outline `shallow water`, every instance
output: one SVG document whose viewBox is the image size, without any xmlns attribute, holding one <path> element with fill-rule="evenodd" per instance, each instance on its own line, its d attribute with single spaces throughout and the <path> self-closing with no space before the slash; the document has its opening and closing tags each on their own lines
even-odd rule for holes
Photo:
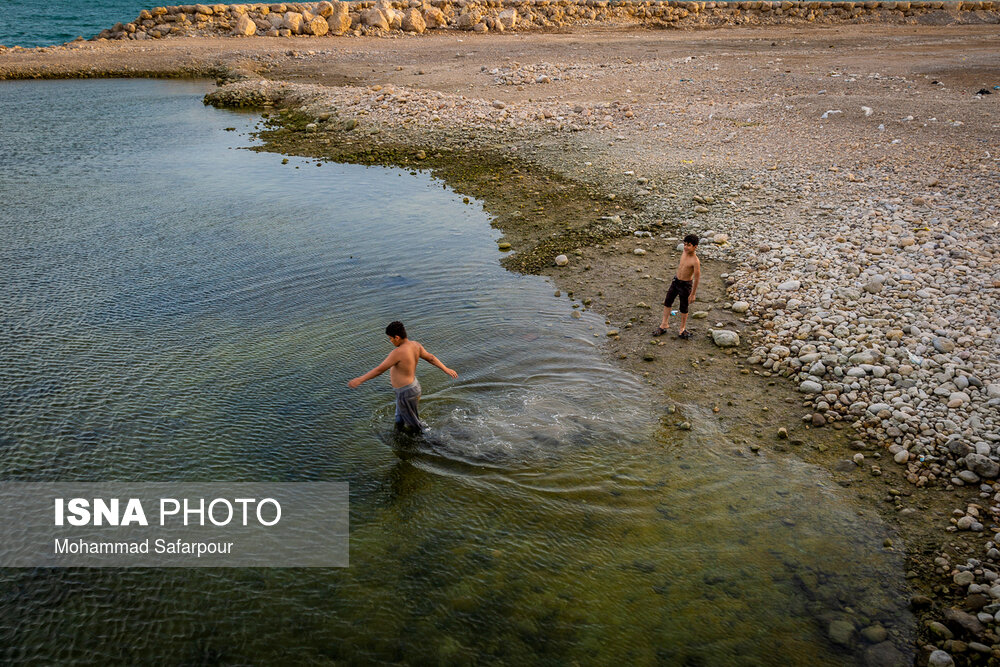
<svg viewBox="0 0 1000 667">
<path fill-rule="evenodd" d="M 681 440 L 667 440 L 643 383 L 602 360 L 603 320 L 590 312 L 577 321 L 546 279 L 503 272 L 487 215 L 427 175 L 390 169 L 335 165 L 233 149 L 251 141 L 224 128 L 248 130 L 256 118 L 203 107 L 204 84 L 137 81 L 0 83 L 0 318 L 0 477 L 10 480 L 347 481 L 351 484 L 351 566 L 343 570 L 7 570 L 0 573 L 0 638 L 5 661 L 313 663 L 333 660 L 435 662 L 702 664 L 855 664 L 867 646 L 857 633 L 846 648 L 827 639 L 831 621 L 884 625 L 900 650 L 909 650 L 912 620 L 905 608 L 901 556 L 883 551 L 884 529 L 871 517 L 861 518 L 825 473 L 797 461 L 740 458 L 695 406 L 687 407 L 697 427 Z M 421 367 L 422 417 L 432 426 L 425 439 L 400 441 L 391 431 L 392 395 L 385 377 L 348 391 L 346 381 L 376 365 L 391 348 L 381 329 L 398 317 L 416 338 L 461 374 L 456 382 L 429 366 Z"/>
</svg>

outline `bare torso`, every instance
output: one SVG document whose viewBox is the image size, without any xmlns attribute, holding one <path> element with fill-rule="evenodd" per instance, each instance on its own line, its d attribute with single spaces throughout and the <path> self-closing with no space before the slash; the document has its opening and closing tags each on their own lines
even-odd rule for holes
<svg viewBox="0 0 1000 667">
<path fill-rule="evenodd" d="M 391 355 L 399 358 L 390 369 L 390 383 L 395 388 L 404 387 L 414 382 L 416 378 L 415 373 L 422 347 L 418 342 L 408 340 L 396 348 Z"/>
<path fill-rule="evenodd" d="M 688 281 L 692 280 L 698 266 L 699 262 L 697 255 L 686 252 L 682 254 L 676 274 L 676 277 L 680 280 Z"/>
</svg>

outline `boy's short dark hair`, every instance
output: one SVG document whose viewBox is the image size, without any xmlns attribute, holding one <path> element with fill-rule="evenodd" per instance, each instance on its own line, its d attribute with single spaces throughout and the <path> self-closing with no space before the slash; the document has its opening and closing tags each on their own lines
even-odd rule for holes
<svg viewBox="0 0 1000 667">
<path fill-rule="evenodd" d="M 399 321 L 394 321 L 387 325 L 385 331 L 386 335 L 390 337 L 398 336 L 405 339 L 408 337 L 403 323 Z"/>
<path fill-rule="evenodd" d="M 683 242 L 685 243 L 689 243 L 692 245 L 697 246 L 699 243 L 699 237 L 694 234 L 689 234 L 684 237 Z"/>
</svg>

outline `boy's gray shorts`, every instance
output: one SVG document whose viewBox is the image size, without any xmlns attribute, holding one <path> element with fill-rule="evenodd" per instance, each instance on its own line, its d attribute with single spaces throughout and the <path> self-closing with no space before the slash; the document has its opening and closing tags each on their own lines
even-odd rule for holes
<svg viewBox="0 0 1000 667">
<path fill-rule="evenodd" d="M 404 387 L 394 389 L 396 397 L 395 414 L 395 421 L 397 425 L 403 425 L 421 430 L 425 427 L 420 420 L 418 414 L 418 404 L 421 393 L 421 388 L 419 381 L 415 380 L 414 382 Z"/>
</svg>

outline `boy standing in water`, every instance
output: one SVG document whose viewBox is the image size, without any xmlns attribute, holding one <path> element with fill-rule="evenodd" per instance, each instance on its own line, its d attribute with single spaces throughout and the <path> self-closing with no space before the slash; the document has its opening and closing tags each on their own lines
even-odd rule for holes
<svg viewBox="0 0 1000 667">
<path fill-rule="evenodd" d="M 418 342 L 408 340 L 404 325 L 397 320 L 387 326 L 385 332 L 395 348 L 382 363 L 367 373 L 349 381 L 348 386 L 352 389 L 390 369 L 390 382 L 395 391 L 396 399 L 395 421 L 398 428 L 408 428 L 422 431 L 424 426 L 418 416 L 418 404 L 422 388 L 414 375 L 419 359 L 423 359 L 438 367 L 453 378 L 457 378 L 459 374 L 446 366 L 430 353 Z"/>
<path fill-rule="evenodd" d="M 691 338 L 691 333 L 686 330 L 689 303 L 694 302 L 700 279 L 700 261 L 696 254 L 699 237 L 694 234 L 689 234 L 683 238 L 683 253 L 675 276 L 669 288 L 664 301 L 663 313 L 660 325 L 653 330 L 652 335 L 656 337 L 661 336 L 669 330 L 669 317 L 674 299 L 679 297 L 679 310 L 681 314 L 681 322 L 678 337 L 684 339 Z"/>
</svg>

